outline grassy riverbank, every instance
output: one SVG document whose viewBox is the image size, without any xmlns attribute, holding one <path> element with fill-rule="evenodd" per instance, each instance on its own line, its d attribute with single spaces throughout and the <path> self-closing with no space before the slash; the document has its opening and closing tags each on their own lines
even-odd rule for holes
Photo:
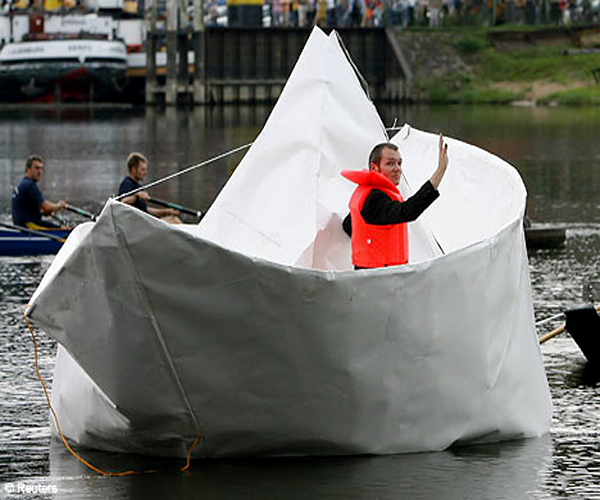
<svg viewBox="0 0 600 500">
<path fill-rule="evenodd" d="M 600 78 L 600 51 L 594 52 L 593 46 L 585 50 L 580 49 L 569 40 L 555 39 L 547 42 L 502 44 L 492 43 L 493 33 L 488 30 L 454 30 L 441 37 L 451 46 L 455 56 L 464 63 L 461 70 L 452 69 L 428 75 L 418 74 L 415 81 L 418 99 L 434 103 L 464 103 L 564 105 L 600 105 L 600 84 L 596 83 L 593 71 L 597 70 Z"/>
</svg>

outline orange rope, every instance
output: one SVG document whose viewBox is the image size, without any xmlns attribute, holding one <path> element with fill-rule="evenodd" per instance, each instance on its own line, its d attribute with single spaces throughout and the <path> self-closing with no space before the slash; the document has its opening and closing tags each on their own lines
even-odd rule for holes
<svg viewBox="0 0 600 500">
<path fill-rule="evenodd" d="M 190 466 L 190 462 L 191 454 L 195 447 L 196 447 L 200 440 L 200 436 L 198 433 L 195 440 L 189 449 L 187 455 L 187 462 L 185 466 L 180 469 L 181 472 L 185 472 L 189 470 Z"/>
<path fill-rule="evenodd" d="M 29 306 L 25 306 L 23 314 L 24 319 L 32 338 L 34 347 L 34 351 L 35 369 L 39 380 L 42 386 L 46 398 L 47 404 L 53 416 L 60 437 L 68 451 L 78 460 L 90 469 L 103 476 L 109 476 L 118 477 L 148 473 L 156 473 L 156 470 L 139 471 L 107 472 L 102 470 L 88 462 L 75 452 L 69 444 L 60 427 L 57 415 L 52 405 L 47 388 L 39 369 L 37 340 L 26 314 Z M 200 435 L 198 435 L 188 451 L 187 456 L 187 464 L 179 470 L 183 472 L 188 470 L 190 466 L 190 458 L 193 450 L 200 440 Z"/>
</svg>

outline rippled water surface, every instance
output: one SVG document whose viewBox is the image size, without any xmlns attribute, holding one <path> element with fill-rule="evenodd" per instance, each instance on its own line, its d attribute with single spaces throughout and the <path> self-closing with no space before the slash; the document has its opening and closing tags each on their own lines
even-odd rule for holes
<svg viewBox="0 0 600 500">
<path fill-rule="evenodd" d="M 555 408 L 550 434 L 543 438 L 458 449 L 441 453 L 377 457 L 218 461 L 194 463 L 190 474 L 176 472 L 182 461 L 159 460 L 84 450 L 83 455 L 97 466 L 111 470 L 156 468 L 158 473 L 119 478 L 101 478 L 74 460 L 61 444 L 51 439 L 44 395 L 34 371 L 32 340 L 22 319 L 22 310 L 51 262 L 51 258 L 0 258 L 0 480 L 0 498 L 428 498 L 509 498 L 600 498 L 600 371 L 589 365 L 567 333 L 541 346 Z M 563 249 L 530 251 L 530 267 L 536 319 L 543 319 L 594 298 L 597 304 L 600 275 L 600 110 L 453 107 L 380 108 L 387 124 L 396 117 L 418 128 L 443 131 L 448 135 L 481 146 L 510 161 L 521 173 L 529 192 L 529 214 L 537 220 L 562 224 L 567 228 L 567 240 Z M 61 197 L 92 210 L 99 210 L 125 173 L 124 159 L 131 150 L 141 150 L 150 157 L 150 180 L 172 172 L 254 139 L 270 109 L 229 107 L 190 112 L 116 109 L 0 110 L 0 218 L 8 219 L 11 187 L 22 174 L 24 158 L 33 151 L 44 156 L 47 166 L 42 188 L 49 199 Z M 240 156 L 216 163 L 187 177 L 158 188 L 155 195 L 204 209 L 210 205 Z M 38 336 L 40 372 L 50 385 L 56 345 L 48 336 Z M 561 324 L 559 320 L 540 328 L 540 335 Z"/>
</svg>

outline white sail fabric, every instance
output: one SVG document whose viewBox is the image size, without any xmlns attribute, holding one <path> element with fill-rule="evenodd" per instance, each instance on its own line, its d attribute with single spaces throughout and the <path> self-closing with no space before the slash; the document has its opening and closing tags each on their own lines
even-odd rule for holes
<svg viewBox="0 0 600 500">
<path fill-rule="evenodd" d="M 318 28 L 313 31 L 285 88 L 267 123 L 200 225 L 196 234 L 232 250 L 280 263 L 301 267 L 339 270 L 352 268 L 347 236 L 342 232 L 341 221 L 348 213 L 348 201 L 356 186 L 341 176 L 341 169 L 362 169 L 368 167 L 368 156 L 374 145 L 388 140 L 385 129 L 372 102 L 368 100 L 334 32 L 328 37 Z M 421 221 L 411 224 L 412 261 L 422 261 L 437 255 L 435 247 L 428 242 L 429 233 L 421 229 Z M 437 164 L 436 156 L 423 169 L 431 175 Z M 401 189 L 406 198 L 409 189 Z"/>
<path fill-rule="evenodd" d="M 365 168 L 370 148 L 386 138 L 377 114 L 362 92 L 338 41 L 314 30 L 268 123 L 203 221 L 196 227 L 184 228 L 168 225 L 127 205 L 109 200 L 97 222 L 75 232 L 56 258 L 30 303 L 29 316 L 61 344 L 53 387 L 53 401 L 66 436 L 76 443 L 95 448 L 182 457 L 197 434 L 203 438 L 194 456 L 282 455 L 384 453 L 438 450 L 457 444 L 541 435 L 548 430 L 551 414 L 550 396 L 535 332 L 526 252 L 521 221 L 526 192 L 513 167 L 490 154 L 455 140 L 449 140 L 450 165 L 438 199 L 411 231 L 411 265 L 356 272 L 350 269 L 350 241 L 340 228 L 354 186 L 338 174 L 343 168 Z M 431 174 L 437 162 L 437 136 L 406 127 L 394 138 L 403 153 L 407 188 L 415 191 Z"/>
<path fill-rule="evenodd" d="M 456 251 L 473 243 L 492 237 L 501 229 L 518 219 L 522 218 L 525 208 L 526 191 L 517 171 L 502 159 L 476 147 L 450 138 L 445 138 L 449 151 L 450 165 L 440 187 L 441 196 L 419 219 L 446 252 Z M 422 166 L 434 166 L 437 161 L 438 149 L 437 136 L 410 127 L 406 124 L 392 140 L 401 150 L 405 167 L 404 174 L 414 191 L 431 176 L 432 170 Z"/>
</svg>

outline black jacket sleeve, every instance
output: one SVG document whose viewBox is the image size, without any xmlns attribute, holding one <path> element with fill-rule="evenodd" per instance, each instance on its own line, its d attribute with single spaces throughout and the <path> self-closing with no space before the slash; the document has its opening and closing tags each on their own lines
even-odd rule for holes
<svg viewBox="0 0 600 500">
<path fill-rule="evenodd" d="M 428 180 L 414 195 L 402 202 L 393 200 L 383 192 L 374 188 L 366 199 L 361 212 L 362 217 L 368 224 L 379 225 L 395 224 L 415 221 L 423 212 L 427 208 L 439 197 L 439 193 Z M 351 237 L 351 219 L 350 214 L 343 220 L 343 230 Z"/>
<path fill-rule="evenodd" d="M 342 226 L 343 226 L 343 230 L 349 235 L 347 236 L 351 236 L 352 232 L 351 216 L 348 214 L 343 221 Z"/>
</svg>

